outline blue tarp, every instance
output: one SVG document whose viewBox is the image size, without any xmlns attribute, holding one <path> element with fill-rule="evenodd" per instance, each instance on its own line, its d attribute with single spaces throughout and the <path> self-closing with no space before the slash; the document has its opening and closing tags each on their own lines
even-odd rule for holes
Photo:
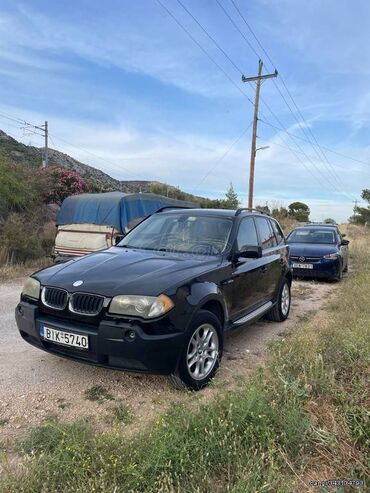
<svg viewBox="0 0 370 493">
<path fill-rule="evenodd" d="M 106 192 L 108 193 L 86 194 L 75 195 L 66 198 L 63 202 L 56 221 L 56 225 L 71 224 L 81 224 L 86 223 L 111 226 L 123 232 L 130 221 L 137 218 L 147 216 L 155 212 L 162 207 L 169 206 L 193 207 L 197 205 L 189 202 L 180 201 L 162 196 L 148 193 L 128 194 L 121 192 Z"/>
</svg>

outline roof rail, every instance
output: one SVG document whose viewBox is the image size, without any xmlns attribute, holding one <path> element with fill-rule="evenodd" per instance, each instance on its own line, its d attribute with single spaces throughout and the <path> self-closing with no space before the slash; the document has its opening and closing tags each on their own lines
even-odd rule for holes
<svg viewBox="0 0 370 493">
<path fill-rule="evenodd" d="M 256 212 L 262 214 L 269 215 L 267 216 L 271 215 L 268 213 L 255 208 L 238 208 L 235 213 L 235 217 L 236 216 L 242 213 L 241 212 L 245 211 L 252 212 Z"/>
<path fill-rule="evenodd" d="M 164 206 L 157 210 L 155 213 L 159 213 L 167 209 L 192 209 L 195 207 L 187 206 L 182 206 L 173 205 L 169 206 Z"/>
</svg>

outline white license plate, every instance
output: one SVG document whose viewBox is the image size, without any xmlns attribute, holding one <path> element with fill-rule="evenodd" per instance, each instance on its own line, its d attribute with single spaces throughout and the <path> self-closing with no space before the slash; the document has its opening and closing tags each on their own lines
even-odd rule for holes
<svg viewBox="0 0 370 493">
<path fill-rule="evenodd" d="M 313 269 L 313 264 L 305 263 L 293 263 L 292 266 L 293 268 L 306 269 Z"/>
<path fill-rule="evenodd" d="M 72 347 L 76 347 L 80 349 L 87 350 L 88 348 L 88 336 L 63 331 L 55 329 L 45 326 L 40 326 L 40 336 L 44 339 L 56 343 L 63 345 Z"/>
</svg>

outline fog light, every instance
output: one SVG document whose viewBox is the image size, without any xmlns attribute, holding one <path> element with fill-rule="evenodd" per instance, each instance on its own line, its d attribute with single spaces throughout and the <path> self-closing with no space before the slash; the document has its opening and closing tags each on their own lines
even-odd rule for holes
<svg viewBox="0 0 370 493">
<path fill-rule="evenodd" d="M 129 340 L 129 341 L 133 341 L 136 337 L 136 334 L 134 330 L 127 330 L 125 334 L 125 338 Z"/>
</svg>

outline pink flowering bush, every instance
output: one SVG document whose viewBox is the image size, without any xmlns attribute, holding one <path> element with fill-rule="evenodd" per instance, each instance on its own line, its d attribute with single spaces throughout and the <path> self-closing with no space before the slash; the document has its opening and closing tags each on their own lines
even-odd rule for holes
<svg viewBox="0 0 370 493">
<path fill-rule="evenodd" d="M 86 183 L 83 179 L 77 172 L 60 167 L 50 167 L 39 171 L 40 176 L 41 192 L 44 203 L 55 203 L 60 205 L 66 197 L 82 193 L 86 191 L 87 187 Z"/>
</svg>

